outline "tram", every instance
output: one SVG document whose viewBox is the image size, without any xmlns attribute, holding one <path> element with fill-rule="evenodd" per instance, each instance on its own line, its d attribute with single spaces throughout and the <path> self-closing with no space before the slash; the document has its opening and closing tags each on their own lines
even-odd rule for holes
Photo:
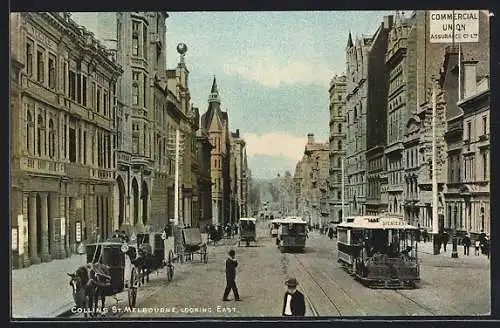
<svg viewBox="0 0 500 328">
<path fill-rule="evenodd" d="M 307 234 L 306 228 L 307 222 L 300 217 L 287 217 L 279 221 L 278 235 L 276 241 L 276 243 L 282 253 L 288 250 L 303 251 L 305 247 L 306 242 Z"/>
<path fill-rule="evenodd" d="M 367 216 L 347 217 L 345 222 L 340 223 L 337 228 L 338 261 L 346 271 L 367 286 L 374 288 L 416 288 L 420 278 L 420 269 L 417 250 L 418 245 L 416 235 L 418 228 L 407 224 L 399 217 L 384 214 L 377 216 Z"/>
<path fill-rule="evenodd" d="M 270 233 L 272 237 L 277 237 L 278 235 L 278 231 L 281 219 L 276 219 L 278 218 L 271 220 L 270 225 Z"/>
</svg>

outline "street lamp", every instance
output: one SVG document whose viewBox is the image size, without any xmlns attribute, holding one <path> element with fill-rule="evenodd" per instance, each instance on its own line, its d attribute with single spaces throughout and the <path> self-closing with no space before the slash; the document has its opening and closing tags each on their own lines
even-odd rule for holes
<svg viewBox="0 0 500 328">
<path fill-rule="evenodd" d="M 452 241 L 452 249 L 451 258 L 458 258 L 457 243 L 457 230 L 456 226 L 457 220 L 456 221 L 457 214 L 456 210 L 458 209 L 454 208 L 454 223 Z"/>
</svg>

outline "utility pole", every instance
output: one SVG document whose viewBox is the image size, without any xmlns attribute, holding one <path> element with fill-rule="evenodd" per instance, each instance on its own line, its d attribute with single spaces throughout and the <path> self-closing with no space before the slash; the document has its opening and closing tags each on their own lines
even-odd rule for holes
<svg viewBox="0 0 500 328">
<path fill-rule="evenodd" d="M 438 236 L 439 232 L 438 211 L 438 193 L 437 170 L 437 156 L 436 127 L 437 123 L 436 92 L 436 80 L 433 76 L 432 81 L 432 229 L 433 235 L 434 255 L 439 254 L 440 248 L 439 240 Z"/>
<path fill-rule="evenodd" d="M 179 129 L 176 130 L 175 145 L 175 181 L 174 185 L 175 191 L 174 212 L 174 223 L 175 225 L 179 225 L 179 165 L 180 159 L 179 161 L 180 153 L 180 133 Z"/>
<path fill-rule="evenodd" d="M 342 204 L 341 208 L 342 214 L 342 222 L 346 221 L 345 220 L 344 201 L 345 185 L 344 176 L 344 158 L 342 155 L 341 162 L 341 173 L 342 177 L 341 182 L 341 189 L 342 187 L 341 194 L 341 198 Z"/>
</svg>

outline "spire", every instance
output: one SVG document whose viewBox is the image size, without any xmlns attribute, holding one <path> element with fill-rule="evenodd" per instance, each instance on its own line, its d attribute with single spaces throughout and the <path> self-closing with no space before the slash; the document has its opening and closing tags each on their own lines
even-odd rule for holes
<svg viewBox="0 0 500 328">
<path fill-rule="evenodd" d="M 348 48 L 349 48 L 353 46 L 352 35 L 351 36 L 351 32 L 350 30 L 348 37 L 347 49 Z"/>
<path fill-rule="evenodd" d="M 216 78 L 214 74 L 214 77 L 212 86 L 208 101 L 210 102 L 208 103 L 215 102 L 220 104 L 220 99 L 216 81 Z"/>
</svg>

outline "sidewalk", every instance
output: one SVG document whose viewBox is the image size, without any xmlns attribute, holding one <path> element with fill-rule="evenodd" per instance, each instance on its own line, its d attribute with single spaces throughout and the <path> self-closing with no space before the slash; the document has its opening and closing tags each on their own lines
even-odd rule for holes
<svg viewBox="0 0 500 328">
<path fill-rule="evenodd" d="M 474 255 L 474 247 L 470 246 L 470 256 L 464 255 L 463 246 L 457 245 L 458 258 L 452 258 L 451 255 L 453 247 L 451 243 L 448 244 L 446 252 L 443 251 L 443 247 L 441 247 L 439 255 L 433 255 L 433 242 L 418 242 L 418 251 L 421 258 L 424 257 L 429 258 L 429 257 L 441 259 L 443 261 L 449 259 L 450 261 L 463 263 L 461 262 L 484 264 L 488 264 L 489 260 L 487 256 L 482 254 L 478 255 L 479 256 Z"/>
<path fill-rule="evenodd" d="M 71 308 L 74 304 L 70 287 L 68 273 L 74 272 L 79 266 L 87 264 L 85 255 L 74 255 L 65 259 L 53 260 L 50 262 L 34 265 L 24 268 L 11 271 L 11 314 L 13 319 L 28 318 L 36 318 L 55 317 Z"/>
</svg>

